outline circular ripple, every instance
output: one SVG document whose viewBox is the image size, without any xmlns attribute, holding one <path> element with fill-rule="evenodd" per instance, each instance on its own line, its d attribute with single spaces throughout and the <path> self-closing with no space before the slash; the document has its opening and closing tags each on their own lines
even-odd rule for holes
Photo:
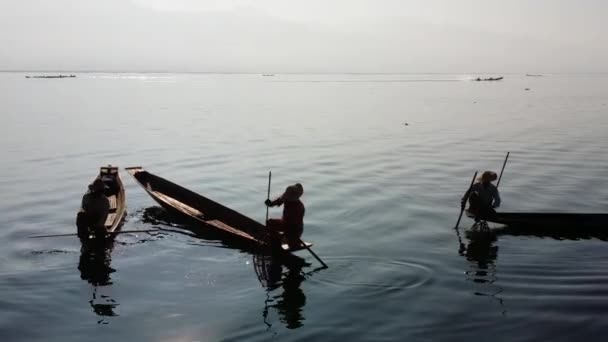
<svg viewBox="0 0 608 342">
<path fill-rule="evenodd" d="M 354 291 L 363 296 L 373 296 L 415 288 L 423 285 L 427 283 L 432 279 L 433 271 L 427 267 L 423 265 L 403 260 L 392 260 L 373 257 L 353 256 L 349 257 L 327 258 L 327 263 L 331 265 L 330 269 L 325 270 L 318 276 L 310 278 L 311 281 L 321 284 L 341 289 L 345 291 Z"/>
</svg>

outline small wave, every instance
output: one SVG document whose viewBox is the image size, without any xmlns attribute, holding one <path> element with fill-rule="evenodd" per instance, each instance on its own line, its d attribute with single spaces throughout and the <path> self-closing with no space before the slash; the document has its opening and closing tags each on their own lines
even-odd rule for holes
<svg viewBox="0 0 608 342">
<path fill-rule="evenodd" d="M 333 265 L 329 269 L 322 273 L 317 277 L 311 278 L 311 282 L 317 282 L 323 285 L 341 289 L 347 292 L 351 291 L 356 292 L 361 296 L 370 297 L 419 287 L 427 283 L 432 279 L 433 271 L 424 265 L 404 260 L 392 260 L 373 257 L 353 256 L 349 257 L 327 258 L 327 263 Z"/>
</svg>

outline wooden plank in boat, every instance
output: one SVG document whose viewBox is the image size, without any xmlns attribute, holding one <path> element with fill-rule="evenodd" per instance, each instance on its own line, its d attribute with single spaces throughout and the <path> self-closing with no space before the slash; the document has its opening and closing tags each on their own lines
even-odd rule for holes
<svg viewBox="0 0 608 342">
<path fill-rule="evenodd" d="M 154 196 L 177 209 L 182 211 L 192 216 L 199 218 L 203 218 L 204 214 L 200 211 L 171 197 L 165 195 L 157 191 L 150 191 Z"/>
<path fill-rule="evenodd" d="M 110 209 L 116 209 L 117 207 L 117 197 L 116 195 L 112 195 L 112 196 L 107 197 L 109 202 L 109 205 Z"/>
<path fill-rule="evenodd" d="M 221 221 L 217 220 L 208 220 L 203 222 L 222 230 L 245 238 L 259 243 L 263 243 L 261 241 L 246 233 L 242 231 L 228 225 Z"/>
<path fill-rule="evenodd" d="M 111 228 L 115 221 L 117 217 L 117 214 L 115 213 L 112 213 L 108 214 L 107 218 L 104 224 L 107 228 Z"/>
</svg>

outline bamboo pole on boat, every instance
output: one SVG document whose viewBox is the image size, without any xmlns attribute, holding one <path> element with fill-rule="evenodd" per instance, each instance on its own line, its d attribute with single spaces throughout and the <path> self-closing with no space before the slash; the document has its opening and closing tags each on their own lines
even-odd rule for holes
<svg viewBox="0 0 608 342">
<path fill-rule="evenodd" d="M 267 201 L 268 200 L 269 200 L 270 193 L 271 179 L 271 171 L 269 171 L 268 180 Z M 267 204 L 266 209 L 266 219 L 265 223 L 267 227 L 268 226 L 269 212 L 269 207 Z"/>
<path fill-rule="evenodd" d="M 499 185 L 502 177 L 503 172 L 507 163 L 508 157 L 509 159 L 510 152 L 507 152 L 507 154 L 502 167 L 497 183 L 496 187 L 498 188 Z"/>
<path fill-rule="evenodd" d="M 461 207 L 461 211 L 456 224 L 454 228 L 458 228 L 458 226 L 461 220 L 464 210 L 465 210 L 466 202 L 467 201 L 469 196 L 470 196 L 470 191 L 467 191 L 467 193 L 463 201 L 463 205 Z M 477 176 L 478 172 L 479 171 L 476 171 L 471 181 L 470 185 L 468 189 L 469 190 L 471 189 Z"/>
</svg>

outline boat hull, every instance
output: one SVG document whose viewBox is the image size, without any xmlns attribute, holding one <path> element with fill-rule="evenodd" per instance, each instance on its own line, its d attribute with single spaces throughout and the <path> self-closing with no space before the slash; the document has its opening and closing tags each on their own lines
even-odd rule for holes
<svg viewBox="0 0 608 342">
<path fill-rule="evenodd" d="M 101 179 L 104 183 L 106 189 L 104 194 L 108 199 L 110 206 L 110 210 L 105 222 L 104 226 L 106 233 L 112 233 L 119 230 L 126 216 L 126 197 L 123 184 L 119 174 L 119 169 L 115 166 L 106 166 L 100 168 L 100 173 L 95 179 Z M 82 234 L 81 238 L 89 239 L 100 238 L 87 226 L 86 219 L 83 219 L 85 211 L 81 208 L 77 216 L 77 224 L 79 231 L 84 230 L 88 231 L 88 234 Z"/>
<path fill-rule="evenodd" d="M 516 227 L 539 228 L 548 227 L 580 229 L 595 229 L 608 228 L 608 214 L 600 213 L 528 213 L 502 212 L 484 218 L 486 221 Z"/>
</svg>

